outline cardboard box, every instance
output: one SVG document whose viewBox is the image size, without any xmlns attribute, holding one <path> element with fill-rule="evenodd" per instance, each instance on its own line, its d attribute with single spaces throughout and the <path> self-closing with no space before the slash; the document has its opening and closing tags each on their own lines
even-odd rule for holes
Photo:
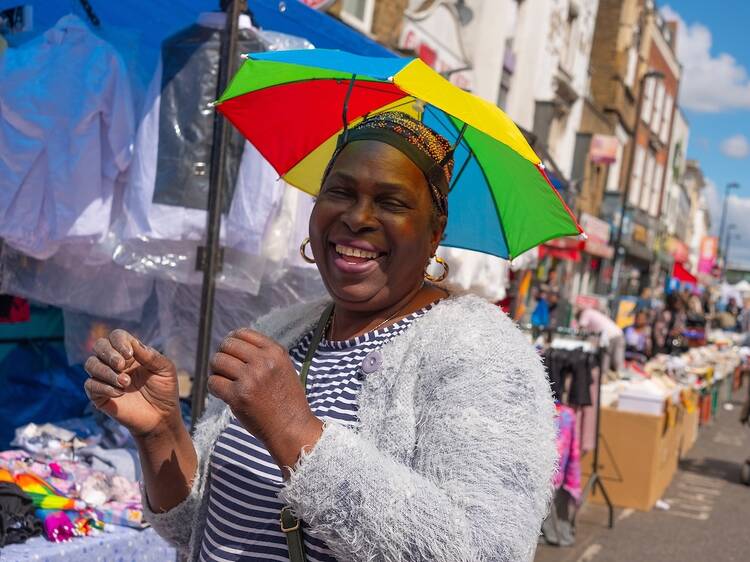
<svg viewBox="0 0 750 562">
<path fill-rule="evenodd" d="M 682 432 L 682 417 L 677 406 L 669 405 L 664 413 L 659 416 L 625 412 L 609 408 L 602 408 L 599 461 L 599 473 L 611 501 L 618 507 L 631 508 L 648 511 L 663 494 L 673 477 L 677 469 Z M 593 452 L 588 452 L 581 460 L 583 479 L 585 483 L 590 473 L 593 460 Z M 597 490 L 588 498 L 595 503 L 603 503 L 601 492 Z"/>
<path fill-rule="evenodd" d="M 685 411 L 682 423 L 682 434 L 680 446 L 680 459 L 684 458 L 687 453 L 691 450 L 697 440 L 699 425 L 699 412 L 696 408 L 691 411 Z"/>
</svg>

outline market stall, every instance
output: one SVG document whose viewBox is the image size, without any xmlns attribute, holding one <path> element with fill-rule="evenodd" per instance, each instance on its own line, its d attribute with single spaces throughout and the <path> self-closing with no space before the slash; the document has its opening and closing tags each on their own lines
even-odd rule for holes
<svg viewBox="0 0 750 562">
<path fill-rule="evenodd" d="M 742 370 L 749 350 L 735 346 L 724 338 L 710 345 L 695 347 L 680 355 L 658 355 L 643 365 L 631 363 L 623 371 L 610 373 L 602 387 L 601 430 L 599 434 L 600 448 L 603 452 L 598 467 L 610 498 L 619 507 L 650 510 L 662 496 L 676 472 L 679 461 L 695 443 L 701 425 L 711 423 L 721 405 L 728 399 L 737 374 Z M 584 475 L 591 465 L 591 457 L 585 455 L 582 461 Z M 603 501 L 601 494 L 593 493 L 592 500 Z"/>
<path fill-rule="evenodd" d="M 169 560 L 175 551 L 143 524 L 134 445 L 105 419 L 85 409 L 82 364 L 96 339 L 121 326 L 177 359 L 183 399 L 190 396 L 192 375 L 210 348 L 237 326 L 248 325 L 273 308 L 323 293 L 316 271 L 299 258 L 298 245 L 306 233 L 312 198 L 285 185 L 252 146 L 226 126 L 226 143 L 215 142 L 222 128 L 209 105 L 224 88 L 220 75 L 229 34 L 235 33 L 239 52 L 328 47 L 369 55 L 394 56 L 371 39 L 303 3 L 251 0 L 231 31 L 232 19 L 216 9 L 238 7 L 242 3 L 196 0 L 171 3 L 169 7 L 136 0 L 116 3 L 58 2 L 51 0 L 29 0 L 22 6 L 2 0 L 2 31 L 9 47 L 0 56 L 0 98 L 15 127 L 0 127 L 0 150 L 13 153 L 13 169 L 0 168 L 0 210 L 6 219 L 0 226 L 0 291 L 9 301 L 0 321 L 9 324 L 0 343 L 1 414 L 4 422 L 0 462 L 4 483 L 28 517 L 29 531 L 10 537 L 2 528 L 0 545 L 28 541 L 3 548 L 2 558 L 46 560 L 79 559 L 96 552 L 98 559 Z M 214 230 L 214 297 L 206 300 L 207 227 Z M 199 321 L 212 318 L 202 349 L 196 360 Z M 28 330 L 28 325 L 48 324 L 50 310 L 56 318 L 53 332 Z M 210 147 L 223 145 L 220 166 Z M 189 403 L 185 400 L 185 422 L 190 424 Z M 224 196 L 216 207 L 217 190 Z"/>
</svg>

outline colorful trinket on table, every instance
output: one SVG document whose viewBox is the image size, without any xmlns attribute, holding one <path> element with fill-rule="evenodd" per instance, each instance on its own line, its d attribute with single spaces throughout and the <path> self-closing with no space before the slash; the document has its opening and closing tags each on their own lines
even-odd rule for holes
<svg viewBox="0 0 750 562">
<path fill-rule="evenodd" d="M 75 527 L 66 513 L 62 511 L 45 512 L 41 511 L 40 516 L 43 515 L 43 524 L 45 536 L 50 542 L 66 542 L 78 535 Z"/>
<path fill-rule="evenodd" d="M 58 492 L 58 491 L 43 479 L 33 474 L 27 473 L 15 474 L 15 483 L 27 494 L 31 497 L 33 502 L 36 507 L 44 509 L 67 510 L 81 510 L 86 508 L 85 502 L 66 497 Z"/>
</svg>

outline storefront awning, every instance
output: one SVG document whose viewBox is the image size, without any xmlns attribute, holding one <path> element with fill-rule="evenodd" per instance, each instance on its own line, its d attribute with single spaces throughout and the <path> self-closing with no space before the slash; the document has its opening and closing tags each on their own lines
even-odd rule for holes
<svg viewBox="0 0 750 562">
<path fill-rule="evenodd" d="M 584 247 L 585 242 L 574 238 L 565 237 L 553 240 L 539 246 L 539 259 L 549 256 L 562 260 L 578 262 L 581 260 L 581 252 Z"/>
<path fill-rule="evenodd" d="M 673 268 L 672 277 L 680 281 L 681 282 L 688 283 L 693 285 L 697 285 L 697 278 L 692 274 L 679 262 L 675 262 Z"/>
</svg>

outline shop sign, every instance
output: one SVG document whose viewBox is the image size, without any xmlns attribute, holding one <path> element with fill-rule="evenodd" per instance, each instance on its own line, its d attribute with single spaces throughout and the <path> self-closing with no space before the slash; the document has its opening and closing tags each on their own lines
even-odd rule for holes
<svg viewBox="0 0 750 562">
<path fill-rule="evenodd" d="M 646 228 L 642 225 L 634 223 L 632 229 L 632 237 L 633 241 L 646 245 L 648 244 L 648 232 Z"/>
<path fill-rule="evenodd" d="M 457 86 L 470 92 L 473 88 L 472 73 L 470 69 L 470 64 L 462 54 L 461 41 L 459 35 L 459 23 L 449 7 L 441 4 L 425 18 L 421 19 L 415 16 L 405 15 L 399 43 L 400 48 L 413 51 L 426 63 L 439 73 L 446 75 L 449 80 Z"/>
<path fill-rule="evenodd" d="M 698 271 L 699 273 L 711 275 L 716 264 L 717 253 L 718 249 L 718 238 L 714 236 L 707 236 L 702 239 L 700 250 L 698 265 Z"/>
<path fill-rule="evenodd" d="M 299 0 L 304 4 L 311 8 L 318 10 L 323 10 L 329 7 L 334 4 L 335 0 Z"/>
<path fill-rule="evenodd" d="M 589 154 L 589 158 L 592 163 L 599 164 L 612 164 L 616 162 L 619 143 L 617 137 L 610 135 L 594 134 L 591 140 Z"/>
<path fill-rule="evenodd" d="M 580 220 L 580 224 L 588 238 L 585 243 L 584 251 L 595 256 L 611 260 L 614 255 L 614 248 L 608 245 L 610 234 L 610 227 L 609 223 L 587 213 L 583 213 Z"/>
<path fill-rule="evenodd" d="M 617 305 L 617 312 L 615 322 L 620 328 L 624 329 L 632 325 L 635 319 L 635 312 L 638 300 L 634 297 L 621 297 Z"/>
</svg>

